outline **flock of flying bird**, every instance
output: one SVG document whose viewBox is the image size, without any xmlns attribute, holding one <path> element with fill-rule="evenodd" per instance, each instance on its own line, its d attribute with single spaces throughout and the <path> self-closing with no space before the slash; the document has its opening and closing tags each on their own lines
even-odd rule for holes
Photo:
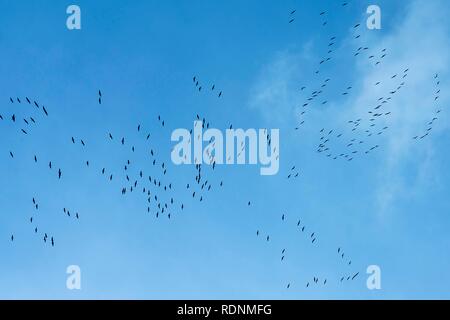
<svg viewBox="0 0 450 320">
<path fill-rule="evenodd" d="M 192 79 L 195 86 L 199 93 L 200 92 L 201 92 L 203 87 L 199 80 L 197 76 L 194 76 L 193 79 Z M 212 83 L 210 91 L 212 92 L 213 91 L 216 89 L 216 85 Z M 218 98 L 221 98 L 223 93 L 222 91 L 219 91 L 218 95 L 217 93 Z"/>
<path fill-rule="evenodd" d="M 36 100 L 33 100 L 28 97 L 22 100 L 18 97 L 14 98 L 10 97 L 9 100 L 11 104 L 25 104 L 30 106 L 31 110 L 27 110 L 27 115 L 19 119 L 19 116 L 14 113 L 9 117 L 12 123 L 17 125 L 17 129 L 23 134 L 28 136 L 32 132 L 34 125 L 35 127 L 42 118 L 42 116 L 48 117 L 50 115 L 44 105 L 41 106 Z M 29 221 L 33 226 L 34 233 L 38 234 L 38 227 L 35 222 L 34 216 L 32 215 L 29 220 Z M 37 213 L 39 209 L 39 205 L 34 197 L 32 199 L 32 205 Z M 43 240 L 46 244 L 49 237 L 47 233 L 43 232 L 42 234 Z M 62 173 L 61 169 L 58 169 L 57 172 L 58 179 L 61 179 Z M 8 154 L 13 160 L 15 156 L 14 153 L 11 149 Z M 55 243 L 53 236 L 51 236 L 49 242 L 53 247 Z M 38 156 L 34 154 L 33 159 L 34 163 L 38 163 Z M 52 161 L 48 161 L 48 166 L 51 171 L 52 168 Z M 6 118 L 0 113 L 0 120 L 6 120 Z M 10 239 L 14 242 L 14 234 L 11 234 Z"/>
<path fill-rule="evenodd" d="M 144 126 L 138 123 L 135 133 L 132 138 L 123 136 L 116 138 L 110 131 L 105 137 L 113 148 L 122 148 L 122 153 L 126 159 L 121 168 L 113 168 L 96 163 L 92 163 L 87 157 L 83 165 L 98 172 L 99 177 L 105 177 L 107 182 L 112 182 L 116 176 L 121 185 L 120 192 L 123 196 L 138 192 L 142 194 L 142 200 L 148 214 L 152 214 L 157 218 L 163 215 L 171 219 L 175 213 L 180 212 L 186 208 L 186 203 L 177 200 L 182 192 L 181 186 L 167 179 L 169 167 L 167 163 L 160 159 L 156 149 L 152 148 L 152 135 L 149 130 L 144 132 Z M 211 192 L 215 187 L 220 188 L 225 184 L 222 180 L 216 183 L 208 177 L 209 170 L 199 163 L 195 168 L 195 174 L 191 182 L 186 184 L 185 191 L 191 195 L 192 199 L 202 202 L 206 199 L 207 193 Z M 138 151 L 138 145 L 145 149 L 149 148 L 147 159 L 151 164 L 151 168 L 138 168 L 138 159 L 134 156 Z M 85 148 L 89 142 L 84 139 L 72 136 L 66 140 L 73 145 L 79 145 L 82 149 L 83 154 L 86 153 Z M 38 123 L 38 117 L 34 115 L 22 119 L 26 127 Z M 67 217 L 80 218 L 79 213 L 65 207 L 61 209 Z M 49 240 L 52 246 L 56 245 L 53 236 L 49 237 L 47 232 L 42 232 L 42 238 L 45 243 Z M 165 121 L 159 114 L 154 128 L 164 129 Z M 37 110 L 41 108 L 44 115 L 49 116 L 46 109 L 35 101 L 34 104 Z M 62 169 L 57 168 L 57 179 L 64 179 Z M 34 196 L 31 200 L 37 213 L 39 206 Z M 18 117 L 15 113 L 10 116 L 13 123 L 18 123 Z M 213 155 L 211 155 L 211 170 L 214 171 L 216 167 L 214 161 Z M 54 163 L 51 159 L 48 163 L 48 169 L 53 171 Z M 40 156 L 34 154 L 33 161 L 37 164 L 40 160 Z M 11 103 L 22 103 L 20 98 L 14 99 L 10 98 Z M 37 225 L 33 225 L 33 229 L 36 234 L 41 230 Z M 202 127 L 209 127 L 209 123 L 203 118 Z M 9 150 L 11 159 L 15 159 L 14 152 Z M 36 223 L 36 219 L 31 215 L 30 223 Z M 29 135 L 25 129 L 20 129 L 21 133 Z M 11 242 L 15 240 L 14 234 L 10 235 Z M 101 103 L 101 91 L 99 91 L 99 103 Z M 6 119 L 0 113 L 0 120 Z M 26 99 L 31 106 L 31 102 L 27 97 Z M 197 115 L 197 121 L 201 116 Z"/>
<path fill-rule="evenodd" d="M 295 227 L 298 233 L 303 236 L 303 241 L 308 241 L 311 245 L 318 246 L 318 236 L 317 232 L 313 230 L 309 230 L 309 227 L 299 219 L 292 222 L 295 223 Z M 329 281 L 329 277 L 315 275 L 311 278 L 306 278 L 305 288 L 308 288 L 314 285 L 326 285 Z M 352 259 L 347 255 L 341 247 L 336 248 L 338 261 L 342 264 L 349 267 L 352 266 Z M 352 281 L 356 279 L 360 271 L 352 272 L 349 270 L 343 275 L 339 277 L 338 281 L 341 283 L 345 281 Z M 257 238 L 262 238 L 264 242 L 268 243 L 272 240 L 270 234 L 264 233 L 258 228 L 255 233 Z M 288 253 L 291 251 L 284 246 L 280 250 L 280 254 L 279 259 L 281 263 L 284 263 L 288 257 Z M 287 215 L 283 213 L 281 216 L 281 222 L 288 225 L 284 226 L 284 227 L 288 228 L 290 223 Z M 290 289 L 293 285 L 293 281 L 289 281 L 286 286 L 286 289 Z M 252 202 L 248 201 L 248 206 L 250 206 Z"/>
<path fill-rule="evenodd" d="M 321 136 L 317 151 L 334 160 L 343 159 L 347 161 L 352 161 L 357 155 L 367 155 L 381 146 L 376 142 L 376 138 L 384 134 L 390 127 L 385 124 L 393 112 L 388 106 L 395 96 L 405 85 L 409 69 L 405 69 L 400 77 L 399 83 L 394 85 L 394 87 L 373 102 L 373 105 L 367 108 L 367 118 L 348 119 L 348 129 L 346 134 L 333 129 L 326 131 L 323 127 L 320 131 Z M 338 145 L 334 147 L 329 145 L 336 140 Z M 393 79 L 399 77 L 396 73 L 390 78 Z M 380 85 L 378 81 L 375 86 Z"/>
<path fill-rule="evenodd" d="M 166 123 L 159 114 L 153 125 L 137 124 L 135 132 L 126 136 L 109 132 L 104 137 L 115 150 L 119 150 L 125 156 L 121 168 L 89 161 L 87 152 L 83 165 L 95 171 L 108 183 L 118 180 L 119 192 L 124 197 L 134 194 L 140 194 L 142 206 L 147 214 L 151 214 L 156 218 L 165 217 L 170 220 L 187 207 L 186 198 L 190 198 L 189 205 L 205 201 L 209 193 L 224 186 L 223 179 L 215 179 L 214 174 L 216 167 L 215 155 L 211 150 L 205 149 L 209 161 L 208 165 L 196 164 L 191 181 L 181 184 L 169 178 L 170 164 L 165 162 L 153 145 L 151 129 L 164 130 Z M 391 75 L 389 79 L 381 79 L 372 85 L 377 87 L 388 81 L 391 87 L 371 105 L 366 108 L 367 116 L 348 120 L 346 133 L 342 130 L 321 128 L 319 132 L 320 137 L 316 152 L 334 160 L 342 159 L 351 162 L 355 157 L 367 155 L 381 146 L 376 139 L 387 132 L 389 127 L 385 124 L 394 111 L 389 109 L 389 105 L 406 85 L 409 69 L 407 68 Z M 299 123 L 294 130 L 300 130 L 305 123 L 308 110 L 312 108 L 314 104 L 318 107 L 328 104 L 327 90 L 333 79 L 325 77 L 316 85 L 302 85 L 299 92 L 306 95 L 299 109 Z M 36 101 L 27 97 L 23 99 L 10 97 L 10 104 L 27 104 L 33 108 L 32 114 L 20 118 L 16 113 L 8 116 L 0 114 L 0 121 L 10 120 L 18 125 L 18 130 L 21 134 L 30 135 L 34 126 L 49 115 L 47 109 Z M 354 59 L 366 59 L 379 68 L 388 54 L 387 48 L 374 52 L 361 39 L 361 24 L 355 24 L 353 38 L 361 41 L 352 54 Z M 316 247 L 320 245 L 317 232 L 311 229 L 300 219 L 291 220 L 284 212 L 281 216 L 281 223 L 294 226 L 303 239 Z M 360 273 L 352 269 L 352 260 L 341 247 L 336 247 L 336 255 L 340 263 L 349 268 L 347 273 L 338 277 L 335 282 L 351 281 L 356 279 Z M 336 35 L 332 35 L 326 42 L 326 53 L 319 61 L 314 72 L 316 76 L 323 73 L 325 66 L 335 58 L 335 49 L 338 40 Z M 28 221 L 33 225 L 34 234 L 40 233 L 43 242 L 55 247 L 55 239 L 49 232 L 39 229 L 33 214 Z M 414 140 L 422 140 L 430 134 L 441 110 L 437 108 L 427 123 L 423 132 L 414 136 Z M 313 275 L 305 280 L 304 288 L 320 285 L 325 286 L 331 282 L 331 277 Z M 267 243 L 274 241 L 269 232 L 256 229 L 256 237 Z M 66 139 L 70 143 L 85 148 L 89 141 L 73 136 Z M 63 179 L 63 170 L 47 159 L 48 170 L 55 170 L 58 179 Z M 292 165 L 287 175 L 287 179 L 296 179 L 301 175 L 297 165 Z M 282 264 L 289 258 L 290 250 L 283 245 L 278 258 Z M 77 220 L 81 218 L 77 211 L 63 207 L 63 214 Z M 441 90 L 439 77 L 436 73 L 434 102 L 438 101 Z M 200 83 L 198 76 L 193 76 L 192 81 L 197 91 L 202 92 L 207 85 Z M 353 86 L 345 85 L 339 96 L 346 97 L 352 94 Z M 196 120 L 200 121 L 202 128 L 210 128 L 210 121 L 196 114 Z M 137 155 L 142 148 L 146 157 L 145 161 L 152 166 L 141 165 Z M 208 86 L 209 92 L 215 92 L 220 99 L 224 93 L 213 84 Z M 327 25 L 327 12 L 323 11 L 319 15 L 323 26 Z M 32 203 L 36 215 L 39 210 L 38 200 L 33 196 Z M 289 15 L 289 25 L 295 21 L 296 10 L 292 10 Z M 284 287 L 291 289 L 297 281 L 288 280 Z M 245 144 L 240 144 L 238 152 L 238 156 L 245 151 Z M 98 89 L 98 104 L 102 105 L 102 92 Z M 266 138 L 270 147 L 272 138 L 267 133 Z M 36 164 L 41 158 L 35 154 L 33 160 Z M 9 156 L 14 159 L 14 150 L 9 150 Z M 16 239 L 12 233 L 10 239 L 13 243 Z M 341 7 L 349 6 L 346 1 Z M 247 206 L 253 205 L 249 199 Z M 203 139 L 199 136 L 193 139 Z M 272 152 L 278 152 L 275 147 Z"/>
<path fill-rule="evenodd" d="M 435 123 L 439 118 L 438 117 L 442 110 L 436 104 L 435 108 L 435 111 L 433 112 L 432 119 L 426 124 L 426 128 L 423 133 L 420 134 L 413 137 L 414 140 L 421 140 L 427 137 L 431 132 Z M 441 89 L 440 90 L 440 85 L 439 74 L 434 75 L 435 87 L 436 92 L 435 90 L 433 101 L 437 103 L 440 97 Z"/>
</svg>

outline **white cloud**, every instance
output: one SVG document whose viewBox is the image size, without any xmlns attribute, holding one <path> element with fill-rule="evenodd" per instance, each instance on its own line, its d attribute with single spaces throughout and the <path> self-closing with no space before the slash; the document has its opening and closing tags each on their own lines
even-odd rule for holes
<svg viewBox="0 0 450 320">
<path fill-rule="evenodd" d="M 380 96 L 384 96 L 398 85 L 398 78 L 402 76 L 405 69 L 409 69 L 405 85 L 388 105 L 393 114 L 385 119 L 390 132 L 382 137 L 383 150 L 378 152 L 380 159 L 377 173 L 379 177 L 374 196 L 378 203 L 378 213 L 382 216 L 393 209 L 397 197 L 413 197 L 417 195 L 436 179 L 437 170 L 434 158 L 436 152 L 433 147 L 433 141 L 441 130 L 448 130 L 448 114 L 447 107 L 450 100 L 450 96 L 445 87 L 450 60 L 450 25 L 445 8 L 449 5 L 444 1 L 431 1 L 415 0 L 407 4 L 402 16 L 395 17 L 398 24 L 388 31 L 364 30 L 365 34 L 370 40 L 367 44 L 372 52 L 378 52 L 387 47 L 387 55 L 379 67 L 365 58 L 357 59 L 353 70 L 351 64 L 347 67 L 349 72 L 355 72 L 357 81 L 353 86 L 355 90 L 345 103 L 336 103 L 331 98 L 327 109 L 316 109 L 306 121 L 311 122 L 319 119 L 322 124 L 327 122 L 331 128 L 342 129 L 347 126 L 347 120 L 360 118 L 369 119 L 368 112 Z M 279 52 L 273 62 L 262 71 L 252 91 L 250 106 L 261 111 L 263 115 L 274 123 L 293 124 L 289 121 L 294 115 L 297 106 L 304 101 L 299 101 L 299 85 L 302 79 L 298 75 L 312 73 L 304 71 L 318 60 L 311 56 L 312 46 L 309 42 L 298 55 L 288 51 Z M 433 128 L 431 135 L 418 143 L 411 138 L 426 133 L 427 123 L 434 117 L 437 107 L 443 110 Z M 342 44 L 344 49 L 355 48 L 361 39 L 354 39 L 352 31 Z M 434 98 L 436 90 L 434 76 L 438 72 L 441 82 L 439 104 L 435 103 Z M 403 170 L 406 164 L 414 163 L 415 172 L 409 172 L 414 178 L 412 184 L 410 177 L 405 177 Z M 395 80 L 390 79 L 395 73 L 399 75 Z M 378 81 L 383 83 L 378 86 L 373 86 Z M 338 80 L 340 75 L 334 75 Z"/>
<path fill-rule="evenodd" d="M 364 84 L 360 94 L 349 113 L 364 116 L 367 112 L 367 105 L 371 103 L 384 94 L 389 87 L 380 86 L 375 89 L 374 84 L 378 81 L 384 81 L 394 74 L 402 74 L 405 68 L 409 68 L 405 89 L 394 98 L 389 108 L 393 112 L 388 124 L 390 128 L 390 133 L 387 137 L 387 147 L 384 151 L 384 157 L 379 174 L 379 184 L 376 190 L 376 196 L 378 200 L 379 212 L 381 216 L 391 209 L 398 196 L 406 197 L 416 194 L 418 190 L 427 185 L 427 181 L 434 180 L 433 176 L 437 171 L 433 165 L 433 140 L 437 132 L 448 129 L 446 109 L 450 97 L 443 83 L 447 74 L 450 60 L 450 50 L 449 25 L 445 11 L 446 4 L 439 1 L 427 2 L 418 0 L 411 3 L 407 10 L 407 14 L 391 34 L 381 39 L 374 50 L 379 52 L 384 48 L 388 48 L 388 55 L 381 68 L 374 68 L 365 63 L 358 65 L 358 71 Z M 401 170 L 406 160 L 413 159 L 417 167 L 417 172 L 413 173 L 416 177 L 412 185 L 406 181 Z M 417 148 L 418 142 L 411 137 L 424 134 L 428 128 L 427 124 L 435 115 L 436 109 L 443 109 L 442 113 L 438 115 L 439 119 L 433 127 L 432 135 L 419 142 L 421 147 Z M 434 100 L 436 89 L 434 75 L 439 74 L 441 94 L 437 104 Z"/>
<path fill-rule="evenodd" d="M 311 59 L 312 42 L 308 42 L 302 49 L 300 53 L 288 50 L 276 52 L 273 62 L 266 66 L 261 72 L 255 85 L 251 90 L 249 105 L 251 109 L 259 110 L 266 119 L 277 124 L 284 123 L 293 116 L 293 112 L 299 101 L 299 97 L 298 93 L 300 88 L 300 78 L 303 73 L 302 67 Z"/>
</svg>

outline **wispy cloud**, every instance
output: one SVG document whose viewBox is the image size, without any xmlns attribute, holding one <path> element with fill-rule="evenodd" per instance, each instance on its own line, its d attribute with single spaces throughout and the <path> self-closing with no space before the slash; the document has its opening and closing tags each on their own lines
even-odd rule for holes
<svg viewBox="0 0 450 320">
<path fill-rule="evenodd" d="M 444 86 L 450 60 L 450 46 L 449 31 L 446 13 L 440 9 L 446 6 L 441 2 L 427 2 L 418 0 L 411 3 L 407 9 L 406 14 L 392 33 L 380 39 L 375 50 L 379 52 L 384 48 L 388 48 L 389 52 L 382 68 L 374 68 L 366 63 L 362 63 L 358 65 L 359 78 L 364 84 L 349 113 L 363 116 L 367 111 L 367 105 L 383 95 L 389 87 L 383 86 L 374 87 L 374 83 L 388 79 L 394 74 L 403 72 L 404 68 L 409 68 L 407 83 L 402 92 L 395 97 L 389 107 L 393 113 L 389 120 L 390 133 L 387 137 L 387 144 L 379 171 L 379 181 L 376 191 L 376 197 L 378 201 L 378 211 L 381 216 L 392 209 L 396 198 L 417 194 L 417 190 L 426 186 L 427 182 L 434 179 L 433 175 L 437 172 L 432 164 L 434 151 L 433 140 L 438 132 L 448 129 L 447 117 L 445 107 L 450 97 Z M 428 128 L 427 124 L 435 115 L 436 109 L 444 109 L 436 123 L 430 136 L 420 142 L 420 148 L 416 148 L 417 142 L 411 137 L 424 134 Z M 412 160 L 415 164 L 416 171 L 407 173 L 416 177 L 411 185 L 411 179 L 406 179 L 402 165 Z M 436 82 L 434 74 L 439 74 L 441 91 L 439 100 L 435 103 Z M 393 86 L 388 82 L 387 86 Z"/>
</svg>

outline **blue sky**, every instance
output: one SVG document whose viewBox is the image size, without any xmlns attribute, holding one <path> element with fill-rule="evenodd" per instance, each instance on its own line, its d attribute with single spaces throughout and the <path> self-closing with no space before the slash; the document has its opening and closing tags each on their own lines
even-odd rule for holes
<svg viewBox="0 0 450 320">
<path fill-rule="evenodd" d="M 0 34 L 1 135 L 0 298 L 125 299 L 179 298 L 330 299 L 449 298 L 450 203 L 448 197 L 450 175 L 447 169 L 450 156 L 447 88 L 450 45 L 447 1 L 378 1 L 382 14 L 382 30 L 365 29 L 366 9 L 372 2 L 350 0 L 343 9 L 337 1 L 121 1 L 0 1 Z M 274 176 L 259 176 L 259 166 L 222 166 L 202 169 L 212 188 L 200 203 L 185 186 L 194 185 L 195 167 L 174 165 L 170 163 L 171 131 L 177 128 L 192 128 L 197 113 L 215 128 L 280 128 L 280 172 Z M 361 127 L 368 125 L 367 108 L 380 96 L 386 96 L 407 68 L 409 72 L 404 84 L 389 104 L 393 115 L 377 125 L 390 128 L 369 141 L 379 149 L 350 161 L 334 160 L 317 151 L 322 129 L 344 133 L 344 138 L 368 141 L 363 131 L 350 132 L 348 120 L 364 119 Z M 125 185 L 123 165 L 131 158 L 130 176 L 140 171 L 174 185 L 172 193 L 154 190 L 166 202 L 173 196 L 177 205 L 184 203 L 185 210 L 173 210 L 172 219 L 147 212 L 146 198 L 137 191 L 122 197 L 120 190 Z M 303 102 L 328 77 L 324 106 L 318 99 L 303 117 L 299 117 Z M 66 7 L 72 3 L 81 7 L 82 30 L 66 29 Z M 382 271 L 381 290 L 366 289 L 366 267 L 377 264 Z M 81 266 L 81 290 L 66 289 L 66 267 L 73 264 Z M 378 56 L 386 47 L 387 55 L 378 67 L 367 58 L 352 55 L 361 45 Z M 334 35 L 336 39 L 332 60 L 321 67 L 319 75 L 314 74 Z M 438 109 L 442 110 L 429 136 L 418 141 L 411 138 L 424 132 Z M 164 177 L 149 155 L 149 149 L 155 150 L 158 163 L 165 162 L 168 172 Z M 47 107 L 49 117 L 25 102 L 25 96 Z M 197 76 L 206 88 L 199 94 L 191 77 Z M 286 179 L 293 164 L 300 172 L 298 179 Z M 55 247 L 43 242 L 43 232 L 55 238 Z M 213 84 L 224 93 L 220 99 L 208 89 Z M 80 214 L 80 219 L 64 215 L 63 207 Z M 314 277 L 327 280 L 327 285 L 309 285 Z M 102 167 L 115 176 L 112 182 L 100 174 Z M 347 147 L 334 139 L 329 143 L 339 151 Z M 435 103 L 436 73 L 440 82 L 439 99 Z M 339 282 L 341 277 L 361 273 L 352 281 Z M 36 124 L 25 125 L 22 118 L 34 117 Z M 322 26 L 321 11 L 326 11 L 327 26 Z M 354 25 L 359 23 L 360 38 L 355 39 Z M 347 255 L 342 260 L 336 251 L 340 246 Z M 290 12 L 296 8 L 295 21 L 289 24 Z M 317 241 L 311 245 L 310 232 L 316 233 Z M 57 168 L 62 168 L 63 179 L 57 180 Z M 343 96 L 341 91 L 351 86 L 350 95 Z M 97 104 L 99 88 L 102 92 L 102 105 Z M 303 234 L 297 226 L 298 219 L 306 229 Z M 39 211 L 33 208 L 32 197 L 38 201 Z M 126 137 L 126 147 L 119 144 L 120 137 Z M 158 120 L 158 114 L 166 122 L 163 128 Z M 280 261 L 282 249 L 286 249 L 284 262 Z M 9 97 L 22 99 L 12 104 Z"/>
</svg>

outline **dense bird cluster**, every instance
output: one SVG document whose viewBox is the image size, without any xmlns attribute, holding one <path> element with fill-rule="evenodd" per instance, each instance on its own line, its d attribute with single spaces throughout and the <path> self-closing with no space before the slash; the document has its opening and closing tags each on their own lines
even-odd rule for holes
<svg viewBox="0 0 450 320">
<path fill-rule="evenodd" d="M 125 135 L 113 130 L 105 132 L 101 139 L 108 142 L 109 149 L 124 157 L 119 168 L 106 159 L 101 162 L 93 162 L 88 150 L 90 142 L 81 135 L 68 136 L 65 141 L 84 156 L 83 168 L 91 170 L 105 183 L 118 186 L 117 193 L 124 198 L 138 195 L 132 199 L 139 199 L 144 213 L 152 216 L 156 219 L 174 219 L 188 207 L 194 207 L 207 200 L 209 194 L 224 187 L 224 180 L 217 172 L 215 142 L 210 139 L 208 147 L 204 151 L 205 159 L 194 158 L 195 166 L 188 182 L 184 181 L 171 174 L 171 162 L 167 160 L 167 154 L 162 154 L 157 148 L 153 138 L 155 131 L 164 132 L 167 128 L 167 122 L 158 114 L 151 123 L 137 123 L 135 129 Z M 384 78 L 378 79 L 371 87 L 384 91 L 365 107 L 365 115 L 349 119 L 341 128 L 317 128 L 318 138 L 317 153 L 333 160 L 351 161 L 360 157 L 368 156 L 382 147 L 383 137 L 389 130 L 391 117 L 397 112 L 391 106 L 406 85 L 410 70 L 406 65 L 402 70 L 396 70 Z M 301 103 L 296 109 L 298 117 L 295 131 L 300 131 L 308 118 L 308 111 L 328 104 L 333 100 L 351 98 L 355 89 L 353 84 L 341 84 L 338 80 L 326 75 L 328 66 L 334 63 L 340 39 L 332 33 L 324 42 L 325 51 L 314 65 L 311 83 L 305 83 L 298 87 Z M 50 115 L 46 108 L 35 100 L 29 98 L 9 97 L 9 104 L 25 104 L 28 108 L 19 109 L 11 114 L 0 114 L 0 121 L 11 121 L 18 133 L 31 136 L 36 125 L 40 125 Z M 355 280 L 360 273 L 354 266 L 349 254 L 341 247 L 337 247 L 335 255 L 341 265 L 347 268 L 345 273 L 336 278 L 317 274 L 311 275 L 302 280 L 289 279 L 282 285 L 289 289 L 300 283 L 299 288 L 308 288 Z M 350 27 L 355 46 L 349 54 L 353 60 L 365 59 L 375 68 L 382 68 L 389 52 L 388 48 L 373 50 L 364 41 L 362 35 L 364 31 L 360 23 L 351 23 Z M 300 218 L 283 212 L 280 217 L 282 228 L 294 228 L 301 239 L 319 251 L 321 243 L 320 233 Z M 413 140 L 421 140 L 430 135 L 442 111 L 438 106 L 441 89 L 439 75 L 435 74 L 434 81 L 433 109 L 421 132 L 414 136 Z M 29 219 L 35 234 L 39 235 L 44 243 L 55 247 L 55 240 L 52 234 L 39 226 L 36 217 L 40 209 L 40 205 L 34 196 L 31 204 L 34 212 Z M 41 160 L 58 181 L 65 178 L 60 164 L 40 154 L 35 154 L 32 160 L 37 165 Z M 208 92 L 220 99 L 224 93 L 213 83 L 201 82 L 198 76 L 192 76 L 192 82 L 196 92 Z M 277 235 L 272 233 L 270 227 L 264 230 L 257 228 L 255 234 L 257 239 L 267 245 L 273 245 Z M 277 250 L 280 263 L 286 263 L 293 251 L 286 243 Z M 298 164 L 291 164 L 284 178 L 291 181 L 300 178 L 301 174 Z M 62 213 L 66 219 L 76 222 L 82 215 L 67 206 L 62 208 Z M 211 121 L 197 114 L 195 124 L 207 130 L 211 125 Z M 323 11 L 318 13 L 319 21 L 323 27 L 327 27 L 329 12 Z M 264 134 L 272 153 L 278 154 L 279 150 L 272 146 L 270 133 L 266 129 Z M 336 96 L 332 96 L 329 88 L 331 83 L 337 83 L 340 89 Z M 237 148 L 237 158 L 247 149 L 243 141 Z M 289 24 L 295 23 L 296 9 L 289 11 Z M 252 207 L 252 199 L 248 199 L 242 203 L 243 209 Z M 17 159 L 13 150 L 8 150 L 9 156 L 13 161 Z M 102 91 L 98 89 L 98 105 L 102 104 Z M 202 142 L 203 136 L 192 136 L 194 130 L 190 130 L 192 138 Z M 16 237 L 11 233 L 10 241 L 15 241 Z M 346 2 L 341 4 L 342 9 L 348 6 Z M 145 153 L 145 159 L 139 158 Z M 106 99 L 104 106 L 109 105 Z"/>
<path fill-rule="evenodd" d="M 405 68 L 373 83 L 374 90 L 381 88 L 385 91 L 370 104 L 366 106 L 366 116 L 349 119 L 343 128 L 318 128 L 319 140 L 316 152 L 332 160 L 344 160 L 349 162 L 358 157 L 367 156 L 381 147 L 382 143 L 382 136 L 388 132 L 390 119 L 397 111 L 391 108 L 393 101 L 407 84 L 407 80 L 410 70 L 407 65 Z M 326 105 L 334 99 L 350 98 L 354 89 L 352 85 L 343 86 L 337 97 L 330 96 L 328 89 L 333 80 L 331 76 L 320 76 L 327 73 L 326 66 L 333 64 L 339 39 L 336 35 L 331 35 L 325 42 L 325 53 L 315 65 L 311 83 L 300 85 L 299 91 L 303 101 L 297 109 L 298 122 L 294 131 L 300 131 L 307 121 L 308 110 L 319 108 Z M 357 44 L 350 56 L 358 62 L 362 59 L 366 59 L 374 68 L 382 68 L 383 63 L 388 56 L 388 47 L 380 50 L 372 50 L 362 37 L 363 29 L 360 22 L 348 27 L 352 30 L 353 44 Z M 346 273 L 334 279 L 324 276 L 314 275 L 306 279 L 305 288 L 320 285 L 324 286 L 332 282 L 339 283 L 355 280 L 361 272 L 353 269 L 352 260 L 340 246 L 336 250 L 340 262 L 348 268 Z M 311 245 L 320 246 L 316 231 L 309 230 L 300 218 L 296 223 L 297 231 L 304 236 L 304 240 L 309 241 Z M 423 139 L 430 134 L 441 110 L 436 106 L 431 119 L 427 122 L 425 132 L 414 137 L 414 139 Z M 268 231 L 257 229 L 256 236 L 268 243 L 272 242 L 273 238 Z M 323 28 L 328 25 L 328 11 L 323 11 L 318 14 Z M 436 73 L 434 102 L 439 101 L 440 87 L 439 77 Z M 280 260 L 283 264 L 289 257 L 289 249 L 283 244 Z M 287 179 L 298 178 L 299 174 L 294 164 L 287 175 Z M 299 280 L 289 280 L 286 286 L 287 289 L 293 288 L 296 282 L 300 282 L 299 288 L 303 287 Z M 296 9 L 290 11 L 288 24 L 292 24 L 295 20 Z M 282 214 L 281 219 L 284 224 L 289 223 L 286 214 Z M 342 3 L 341 7 L 347 7 L 348 3 Z"/>
<path fill-rule="evenodd" d="M 110 183 L 117 182 L 121 184 L 120 193 L 123 197 L 136 193 L 141 194 L 141 200 L 145 208 L 145 212 L 157 218 L 164 216 L 171 219 L 186 208 L 187 204 L 181 200 L 183 192 L 190 195 L 196 202 L 204 202 L 207 198 L 207 194 L 224 186 L 223 178 L 218 181 L 209 176 L 216 168 L 214 154 L 209 154 L 209 167 L 197 163 L 191 182 L 187 183 L 185 188 L 169 177 L 170 161 L 166 162 L 167 154 L 161 155 L 153 144 L 150 129 L 146 130 L 144 125 L 137 124 L 136 131 L 128 136 L 119 136 L 110 131 L 104 136 L 109 143 L 110 147 L 121 153 L 125 159 L 120 169 L 111 165 L 107 165 L 107 160 L 103 163 L 95 163 L 89 159 L 89 154 L 86 148 L 88 144 L 87 140 L 78 136 L 72 136 L 66 140 L 78 149 L 74 150 L 86 157 L 84 162 L 85 168 L 98 173 L 98 177 Z M 38 103 L 34 102 L 35 108 L 27 111 L 23 122 L 30 126 L 39 122 L 39 113 L 35 114 L 38 108 L 42 110 L 42 116 L 50 116 L 44 106 L 40 107 Z M 79 220 L 81 214 L 64 206 L 62 212 L 68 218 Z M 155 130 L 164 130 L 166 122 L 159 114 L 151 128 Z M 42 231 L 42 238 L 45 243 L 49 243 L 54 246 L 55 242 L 53 237 Z M 148 159 L 137 159 L 138 146 L 144 148 Z M 30 221 L 33 225 L 36 235 L 40 229 L 37 225 L 37 220 L 31 215 Z M 64 178 L 62 169 L 56 168 L 56 176 L 58 180 Z M 48 170 L 55 171 L 55 162 L 48 159 Z M 18 125 L 18 114 L 12 114 L 9 119 Z M 209 122 L 203 117 L 201 124 L 203 128 L 209 128 Z M 32 201 L 37 214 L 39 207 L 37 200 L 33 197 Z M 20 98 L 14 99 L 10 98 L 11 103 L 23 103 Z M 34 155 L 33 159 L 36 164 L 42 156 Z M 9 153 L 11 159 L 16 160 L 12 149 Z M 15 240 L 14 234 L 10 235 L 11 242 Z M 99 89 L 99 103 L 101 103 L 101 93 Z M 26 97 L 27 102 L 31 105 L 31 101 Z M 5 120 L 2 114 L 0 120 Z M 198 114 L 196 120 L 201 120 Z"/>
<path fill-rule="evenodd" d="M 201 92 L 203 88 L 202 84 L 199 81 L 198 77 L 196 76 L 195 75 L 192 79 L 193 83 L 194 83 L 195 87 L 198 91 L 199 92 Z M 222 91 L 216 89 L 216 85 L 215 84 L 211 84 L 210 87 L 210 91 L 213 92 L 217 91 L 218 92 L 217 95 L 218 98 L 221 98 L 223 93 Z"/>
</svg>

